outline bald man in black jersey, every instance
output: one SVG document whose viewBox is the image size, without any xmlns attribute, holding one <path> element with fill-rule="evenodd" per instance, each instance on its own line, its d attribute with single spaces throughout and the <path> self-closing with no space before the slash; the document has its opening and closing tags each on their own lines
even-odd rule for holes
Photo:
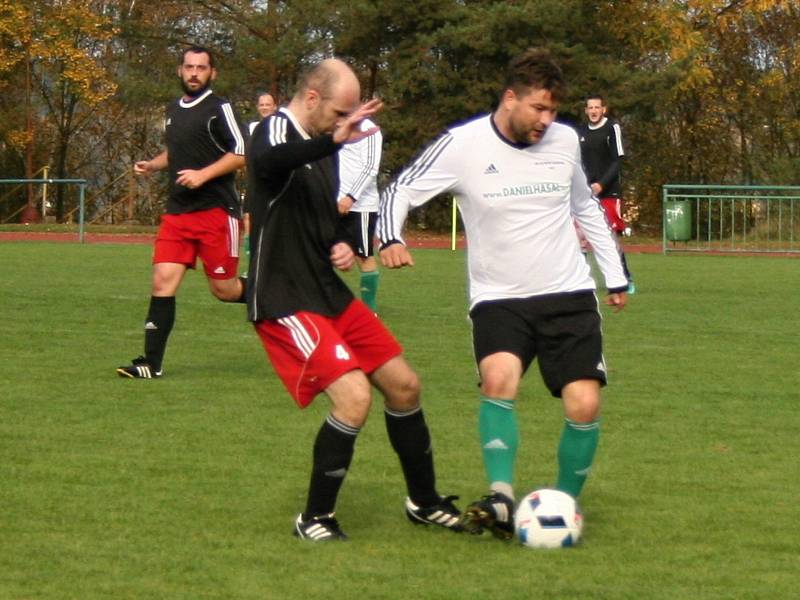
<svg viewBox="0 0 800 600">
<path fill-rule="evenodd" d="M 339 215 L 337 153 L 344 143 L 353 143 L 377 132 L 377 128 L 360 129 L 361 122 L 381 109 L 381 101 L 374 100 L 360 105 L 360 85 L 353 71 L 341 60 L 327 59 L 305 72 L 289 105 L 261 122 L 254 130 L 248 156 L 248 194 L 252 214 L 251 253 L 247 310 L 272 364 L 298 406 L 305 407 L 324 391 L 332 406 L 315 439 L 312 470 L 305 510 L 296 517 L 294 535 L 314 542 L 346 539 L 334 515 L 337 497 L 352 459 L 356 438 L 370 411 L 372 385 L 383 394 L 387 434 L 401 464 L 408 493 L 405 503 L 406 516 L 414 523 L 440 526 L 460 532 L 459 512 L 452 502 L 455 496 L 441 497 L 436 490 L 430 435 L 420 404 L 419 378 L 402 356 L 402 348 L 389 331 L 364 303 L 356 299 L 334 269 L 351 269 L 355 258 Z"/>
</svg>

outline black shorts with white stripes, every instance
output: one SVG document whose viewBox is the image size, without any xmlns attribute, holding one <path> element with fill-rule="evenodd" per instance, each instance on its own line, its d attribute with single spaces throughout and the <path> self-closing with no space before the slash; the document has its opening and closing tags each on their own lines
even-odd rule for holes
<svg viewBox="0 0 800 600">
<path fill-rule="evenodd" d="M 342 226 L 347 236 L 347 241 L 355 250 L 357 255 L 363 258 L 373 256 L 373 241 L 377 219 L 377 212 L 361 212 L 351 211 L 342 217 Z"/>
<path fill-rule="evenodd" d="M 602 348 L 601 318 L 596 297 L 592 290 L 536 296 L 528 298 L 485 301 L 478 304 L 470 311 L 473 327 L 473 344 L 477 363 L 487 356 L 499 352 L 508 352 L 519 357 L 526 372 L 534 358 L 538 358 L 539 368 L 545 383 L 554 397 L 560 397 L 562 388 L 570 382 L 585 379 L 595 379 L 606 385 L 606 371 Z"/>
</svg>

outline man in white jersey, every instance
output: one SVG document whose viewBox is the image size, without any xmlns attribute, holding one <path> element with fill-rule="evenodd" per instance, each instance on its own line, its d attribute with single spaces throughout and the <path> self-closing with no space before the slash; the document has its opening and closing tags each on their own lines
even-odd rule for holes
<svg viewBox="0 0 800 600">
<path fill-rule="evenodd" d="M 355 250 L 360 273 L 360 291 L 361 299 L 373 312 L 377 312 L 377 304 L 376 300 L 379 278 L 377 263 L 373 255 L 373 240 L 377 219 L 379 196 L 377 181 L 381 158 L 382 146 L 382 133 L 378 132 L 356 143 L 343 146 L 339 152 L 339 169 L 340 187 L 338 195 L 338 208 L 351 245 Z M 366 118 L 361 125 L 362 130 L 368 130 L 377 126 Z"/>
<path fill-rule="evenodd" d="M 446 131 L 395 179 L 382 195 L 378 227 L 383 265 L 392 269 L 415 264 L 400 235 L 409 210 L 446 191 L 456 195 L 467 235 L 470 308 L 475 355 L 480 375 L 479 432 L 490 493 L 469 506 L 461 519 L 465 529 L 478 534 L 487 529 L 504 540 L 513 536 L 514 493 L 513 472 L 519 435 L 514 407 L 520 379 L 535 357 L 541 373 L 553 396 L 561 398 L 566 420 L 558 450 L 558 488 L 577 498 L 592 464 L 599 437 L 600 387 L 607 382 L 596 288 L 573 227 L 576 218 L 592 245 L 609 293 L 605 301 L 617 311 L 625 307 L 627 284 L 615 241 L 582 169 L 578 137 L 572 128 L 555 122 L 557 108 L 566 88 L 562 73 L 546 51 L 531 48 L 510 62 L 497 110 Z"/>
</svg>

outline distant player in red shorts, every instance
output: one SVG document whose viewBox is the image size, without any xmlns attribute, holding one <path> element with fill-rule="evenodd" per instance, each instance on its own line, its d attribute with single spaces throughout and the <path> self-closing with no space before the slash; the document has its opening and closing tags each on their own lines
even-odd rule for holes
<svg viewBox="0 0 800 600">
<path fill-rule="evenodd" d="M 578 129 L 583 166 L 593 194 L 601 203 L 612 231 L 618 236 L 627 228 L 622 218 L 622 205 L 620 181 L 620 172 L 621 162 L 624 156 L 621 129 L 619 124 L 606 116 L 607 106 L 605 99 L 599 95 L 593 95 L 586 98 L 585 112 L 588 122 Z M 624 253 L 620 246 L 620 253 L 625 274 L 629 282 L 628 293 L 635 293 L 635 288 Z"/>
<path fill-rule="evenodd" d="M 296 403 L 303 408 L 324 391 L 332 406 L 314 441 L 313 462 L 305 509 L 295 518 L 294 535 L 315 542 L 347 539 L 334 515 L 338 493 L 349 469 L 357 436 L 368 416 L 372 385 L 383 394 L 386 430 L 406 478 L 405 514 L 414 523 L 440 526 L 460 532 L 459 512 L 452 502 L 455 497 L 442 497 L 437 493 L 429 430 L 420 404 L 420 384 L 417 376 L 404 359 L 399 343 L 366 305 L 355 297 L 334 269 L 350 269 L 356 260 L 337 209 L 339 183 L 336 152 L 346 143 L 354 143 L 376 133 L 375 127 L 362 131 L 360 123 L 381 109 L 380 101 L 375 100 L 359 105 L 360 85 L 353 71 L 340 60 L 330 59 L 317 64 L 302 76 L 298 89 L 288 106 L 263 120 L 254 130 L 248 156 L 248 195 L 252 221 L 250 269 L 248 275 L 248 317 L 252 321 L 273 366 Z"/>
<path fill-rule="evenodd" d="M 234 179 L 235 172 L 244 166 L 245 134 L 230 103 L 214 94 L 209 86 L 216 76 L 212 54 L 205 47 L 191 47 L 184 51 L 178 72 L 185 95 L 169 104 L 166 111 L 166 150 L 152 159 L 135 163 L 134 170 L 139 176 L 168 168 L 170 188 L 166 212 L 162 217 L 153 256 L 152 294 L 145 324 L 144 355 L 134 359 L 130 365 L 118 367 L 117 372 L 121 377 L 146 379 L 160 377 L 167 341 L 175 319 L 175 296 L 187 269 L 194 268 L 198 257 L 202 260 L 212 295 L 225 302 L 244 302 L 246 281 L 238 277 L 240 210 Z"/>
</svg>

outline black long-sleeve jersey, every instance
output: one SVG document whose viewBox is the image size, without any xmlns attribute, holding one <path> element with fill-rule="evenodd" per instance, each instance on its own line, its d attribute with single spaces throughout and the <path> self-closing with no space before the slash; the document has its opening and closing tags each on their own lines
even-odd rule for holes
<svg viewBox="0 0 800 600">
<path fill-rule="evenodd" d="M 215 162 L 228 152 L 244 156 L 247 136 L 229 102 L 209 91 L 187 103 L 181 97 L 169 104 L 166 110 L 166 141 L 170 182 L 169 195 L 166 213 L 178 214 L 221 207 L 234 216 L 240 216 L 239 200 L 234 184 L 235 172 L 229 173 L 211 180 L 198 188 L 192 189 L 175 183 L 180 171 L 186 169 L 199 170 Z"/>
<path fill-rule="evenodd" d="M 301 311 L 307 311 L 329 316 L 340 314 L 353 299 L 352 293 L 335 271 L 330 261 L 331 247 L 343 238 L 337 206 L 337 192 L 339 186 L 337 152 L 341 146 L 335 143 L 331 134 L 310 138 L 287 108 L 283 108 L 258 124 L 253 133 L 247 157 L 249 207 L 251 212 L 252 233 L 250 237 L 251 251 L 247 293 L 248 317 L 251 321 L 280 318 Z"/>
<path fill-rule="evenodd" d="M 582 160 L 589 184 L 598 183 L 603 187 L 599 197 L 620 197 L 620 165 L 624 152 L 622 142 L 621 127 L 614 121 L 604 117 L 598 125 L 584 124 L 578 130 L 580 141 Z"/>
</svg>

